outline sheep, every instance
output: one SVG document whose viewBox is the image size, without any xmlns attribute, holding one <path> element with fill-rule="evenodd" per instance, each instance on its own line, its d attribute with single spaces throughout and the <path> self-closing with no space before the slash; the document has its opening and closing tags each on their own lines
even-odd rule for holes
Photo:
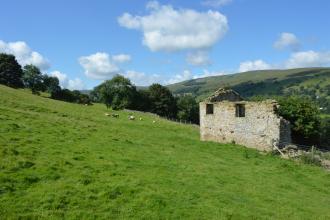
<svg viewBox="0 0 330 220">
<path fill-rule="evenodd" d="M 139 117 L 139 120 L 142 121 L 143 120 L 142 117 Z"/>
<path fill-rule="evenodd" d="M 156 123 L 156 121 L 154 119 L 152 123 Z"/>
<path fill-rule="evenodd" d="M 110 114 L 108 113 L 104 113 L 105 116 L 110 116 Z"/>
<path fill-rule="evenodd" d="M 119 114 L 112 114 L 110 115 L 114 118 L 119 118 Z"/>
<path fill-rule="evenodd" d="M 135 120 L 135 117 L 132 115 L 131 115 L 127 118 L 130 120 Z"/>
</svg>

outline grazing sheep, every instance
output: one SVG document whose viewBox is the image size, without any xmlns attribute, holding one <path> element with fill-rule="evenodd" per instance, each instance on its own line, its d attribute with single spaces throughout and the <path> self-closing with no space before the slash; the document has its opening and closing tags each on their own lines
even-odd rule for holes
<svg viewBox="0 0 330 220">
<path fill-rule="evenodd" d="M 114 118 L 119 118 L 119 114 L 112 114 L 110 115 Z"/>
<path fill-rule="evenodd" d="M 142 117 L 139 117 L 139 120 L 142 121 L 143 120 Z"/>
<path fill-rule="evenodd" d="M 105 112 L 105 116 L 110 116 L 112 114 L 106 113 Z"/>
<path fill-rule="evenodd" d="M 156 121 L 154 119 L 152 123 L 156 123 Z"/>
<path fill-rule="evenodd" d="M 131 115 L 127 118 L 130 120 L 135 120 L 135 117 L 132 115 Z"/>
</svg>

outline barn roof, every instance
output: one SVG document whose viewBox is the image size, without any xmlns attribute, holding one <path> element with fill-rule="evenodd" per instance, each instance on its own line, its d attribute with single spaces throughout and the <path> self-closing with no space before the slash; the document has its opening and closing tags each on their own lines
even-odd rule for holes
<svg viewBox="0 0 330 220">
<path fill-rule="evenodd" d="M 230 101 L 242 101 L 243 99 L 237 92 L 231 89 L 220 88 L 212 95 L 205 100 L 205 102 L 213 102 Z"/>
</svg>

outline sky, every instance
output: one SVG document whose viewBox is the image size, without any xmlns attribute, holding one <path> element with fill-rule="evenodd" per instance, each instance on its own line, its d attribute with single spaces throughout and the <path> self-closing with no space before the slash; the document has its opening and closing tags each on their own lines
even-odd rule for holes
<svg viewBox="0 0 330 220">
<path fill-rule="evenodd" d="M 46 74 L 58 77 L 62 87 L 81 90 L 90 89 L 117 74 L 127 76 L 135 85 L 142 86 L 158 83 L 165 85 L 200 77 L 229 74 L 254 70 L 330 66 L 330 0 L 172 0 L 147 1 L 143 0 L 67 0 L 48 1 L 42 0 L 1 0 L 0 27 L 0 52 L 14 54 L 21 65 L 32 64 L 37 66 Z"/>
</svg>

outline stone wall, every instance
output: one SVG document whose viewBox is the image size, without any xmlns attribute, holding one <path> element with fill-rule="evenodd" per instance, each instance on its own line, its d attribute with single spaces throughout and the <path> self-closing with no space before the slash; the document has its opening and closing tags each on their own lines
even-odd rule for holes
<svg viewBox="0 0 330 220">
<path fill-rule="evenodd" d="M 224 143 L 234 142 L 245 146 L 268 151 L 272 149 L 272 145 L 274 141 L 285 142 L 291 142 L 290 126 L 288 122 L 280 117 L 276 113 L 277 103 L 274 101 L 268 100 L 270 101 L 256 102 L 241 101 L 235 102 L 226 101 L 218 102 L 200 102 L 200 130 L 201 140 L 208 141 L 214 141 Z M 241 104 L 245 106 L 245 117 L 236 117 L 236 104 Z M 213 104 L 213 114 L 206 114 L 206 104 Z"/>
</svg>

